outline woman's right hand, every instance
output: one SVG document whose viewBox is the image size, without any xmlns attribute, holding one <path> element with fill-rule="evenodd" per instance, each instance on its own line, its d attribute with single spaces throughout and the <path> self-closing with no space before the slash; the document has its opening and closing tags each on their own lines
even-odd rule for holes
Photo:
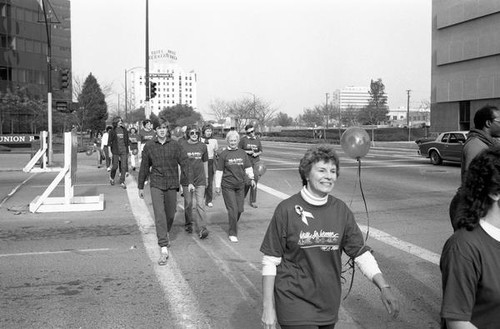
<svg viewBox="0 0 500 329">
<path fill-rule="evenodd" d="M 276 312 L 274 308 L 275 307 L 264 307 L 263 309 L 262 318 L 261 320 L 264 328 L 267 329 L 275 329 L 277 321 Z"/>
<path fill-rule="evenodd" d="M 220 187 L 216 187 L 215 190 L 215 192 L 218 194 L 216 195 L 220 195 L 221 191 L 221 188 Z"/>
</svg>

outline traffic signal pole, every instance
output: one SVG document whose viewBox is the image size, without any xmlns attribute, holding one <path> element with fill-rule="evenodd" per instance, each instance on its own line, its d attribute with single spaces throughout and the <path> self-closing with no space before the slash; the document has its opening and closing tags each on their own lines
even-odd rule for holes
<svg viewBox="0 0 500 329">
<path fill-rule="evenodd" d="M 149 0 L 146 0 L 146 12 L 145 45 L 145 99 L 145 115 L 148 120 L 150 117 L 151 111 L 149 102 L 150 96 L 149 70 Z"/>
<path fill-rule="evenodd" d="M 48 158 L 47 156 L 48 165 L 52 165 L 53 157 L 53 146 L 52 139 L 53 141 L 52 120 L 52 81 L 51 48 L 51 33 L 52 25 L 49 25 L 45 3 L 46 2 L 42 0 L 41 3 L 44 16 L 47 38 L 47 100 L 48 122 Z"/>
</svg>

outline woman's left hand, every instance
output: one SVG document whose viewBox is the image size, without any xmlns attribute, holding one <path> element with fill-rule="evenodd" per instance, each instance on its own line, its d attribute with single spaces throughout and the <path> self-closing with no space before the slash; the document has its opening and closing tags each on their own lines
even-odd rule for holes
<svg viewBox="0 0 500 329">
<path fill-rule="evenodd" d="M 381 297 L 382 301 L 388 312 L 393 318 L 397 318 L 399 314 L 399 302 L 398 300 L 393 294 L 390 287 L 385 287 L 381 289 Z"/>
<path fill-rule="evenodd" d="M 252 179 L 250 183 L 252 187 L 253 188 L 257 187 L 256 186 L 255 180 Z"/>
</svg>

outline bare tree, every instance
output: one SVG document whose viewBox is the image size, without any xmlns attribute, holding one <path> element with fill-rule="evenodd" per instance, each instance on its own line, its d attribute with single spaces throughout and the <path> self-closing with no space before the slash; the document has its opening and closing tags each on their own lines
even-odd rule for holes
<svg viewBox="0 0 500 329">
<path fill-rule="evenodd" d="M 217 98 L 213 100 L 212 100 L 209 106 L 217 120 L 225 119 L 229 114 L 229 106 L 228 102 L 218 98 Z"/>
</svg>

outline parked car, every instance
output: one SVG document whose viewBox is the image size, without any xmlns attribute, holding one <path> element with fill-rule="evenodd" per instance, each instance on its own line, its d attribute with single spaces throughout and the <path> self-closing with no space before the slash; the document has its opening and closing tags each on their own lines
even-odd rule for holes
<svg viewBox="0 0 500 329">
<path fill-rule="evenodd" d="M 426 142 L 417 143 L 418 147 L 418 152 L 422 157 L 430 158 L 430 162 L 435 165 L 439 165 L 444 161 L 461 162 L 461 155 L 467 137 L 468 131 L 453 131 L 449 132 L 444 132 L 439 134 L 435 140 Z"/>
</svg>

